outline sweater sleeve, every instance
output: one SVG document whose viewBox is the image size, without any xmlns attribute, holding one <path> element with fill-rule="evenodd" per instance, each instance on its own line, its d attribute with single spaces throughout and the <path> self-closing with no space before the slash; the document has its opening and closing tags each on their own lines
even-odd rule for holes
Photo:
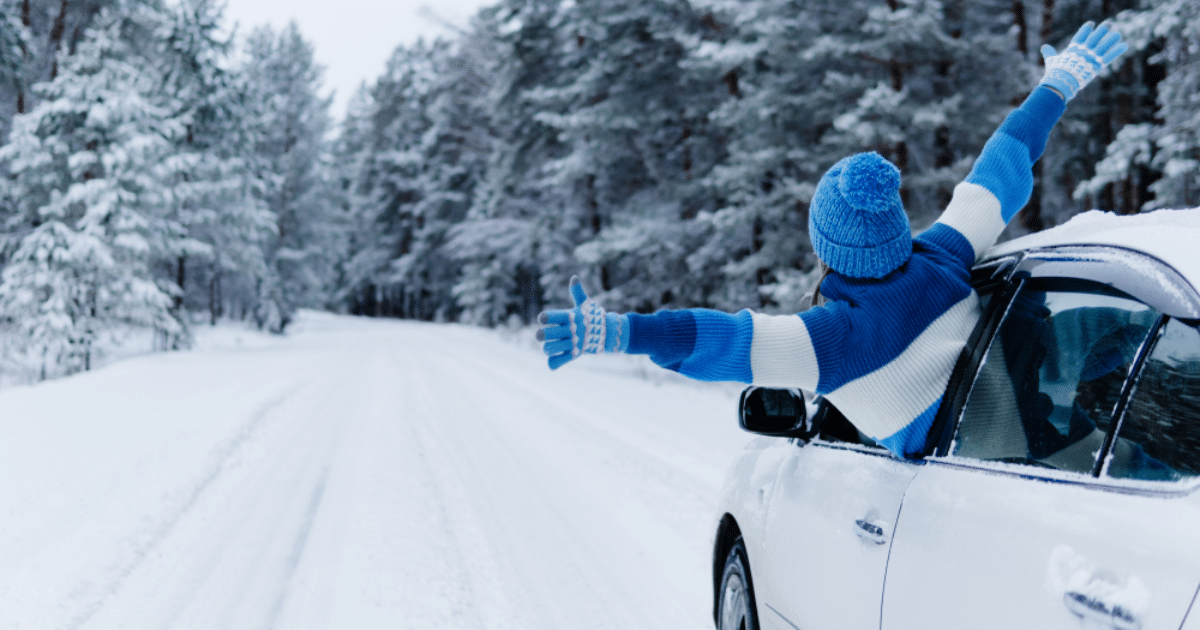
<svg viewBox="0 0 1200 630">
<path fill-rule="evenodd" d="M 1065 100 L 1046 86 L 1038 86 L 1018 109 L 1012 111 L 988 141 L 967 178 L 955 188 L 952 199 L 942 216 L 926 234 L 940 238 L 949 235 L 946 228 L 950 228 L 968 241 L 976 261 L 993 245 L 1009 221 L 1029 200 L 1033 187 L 1032 166 L 1043 153 L 1050 132 L 1065 110 Z"/>
<path fill-rule="evenodd" d="M 816 354 L 804 322 L 798 315 L 764 315 L 745 310 L 732 314 L 706 309 L 663 310 L 650 315 L 629 314 L 629 340 L 626 352 L 632 354 L 646 354 L 658 365 L 698 380 L 711 381 L 734 381 L 770 387 L 796 387 L 815 391 L 819 378 Z"/>
</svg>

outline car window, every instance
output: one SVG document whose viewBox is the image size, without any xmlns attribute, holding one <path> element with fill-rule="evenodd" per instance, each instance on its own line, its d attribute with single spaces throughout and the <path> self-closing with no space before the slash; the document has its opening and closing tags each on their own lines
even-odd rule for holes
<svg viewBox="0 0 1200 630">
<path fill-rule="evenodd" d="M 1009 305 L 979 368 L 950 449 L 956 456 L 1090 473 L 1103 444 L 1113 411 L 1136 354 L 1159 317 L 1158 311 L 1107 285 L 1082 280 L 1026 277 Z"/>
<path fill-rule="evenodd" d="M 1152 480 L 1176 480 L 1200 475 L 1200 333 L 1195 324 L 1169 318 L 1142 368 L 1136 388 L 1131 396 L 1119 429 L 1106 471 L 1112 477 Z"/>
</svg>

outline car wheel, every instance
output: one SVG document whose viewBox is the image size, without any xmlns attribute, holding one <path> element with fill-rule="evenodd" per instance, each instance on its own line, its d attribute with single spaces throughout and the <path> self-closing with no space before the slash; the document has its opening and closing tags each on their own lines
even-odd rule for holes
<svg viewBox="0 0 1200 630">
<path fill-rule="evenodd" d="M 721 583 L 718 630 L 758 630 L 752 584 L 750 577 L 748 558 L 742 538 L 738 537 L 727 555 Z"/>
</svg>

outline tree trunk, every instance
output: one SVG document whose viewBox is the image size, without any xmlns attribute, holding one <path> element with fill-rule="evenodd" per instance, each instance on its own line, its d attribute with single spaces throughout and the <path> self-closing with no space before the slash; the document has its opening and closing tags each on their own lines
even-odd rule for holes
<svg viewBox="0 0 1200 630">
<path fill-rule="evenodd" d="M 954 160 L 954 150 L 950 141 L 950 131 L 948 126 L 943 125 L 936 128 L 934 141 L 935 153 L 935 167 L 940 169 L 950 167 Z M 939 186 L 938 193 L 938 201 L 941 208 L 948 206 L 952 196 L 952 191 L 944 186 Z"/>
<path fill-rule="evenodd" d="M 1128 89 L 1118 91 L 1116 98 L 1115 127 L 1117 131 L 1132 123 L 1135 117 L 1135 101 L 1133 93 Z M 1134 214 L 1138 212 L 1140 201 L 1138 197 L 1138 189 L 1133 172 L 1129 172 L 1121 183 L 1121 193 L 1120 206 L 1118 210 L 1119 214 Z M 1116 80 L 1121 85 L 1132 86 L 1137 82 L 1133 63 L 1125 63 L 1117 73 Z"/>
<path fill-rule="evenodd" d="M 907 143 L 901 139 L 894 147 L 893 152 L 893 161 L 895 165 L 902 173 L 906 170 L 908 161 L 908 152 Z M 907 210 L 910 199 L 910 189 L 902 183 L 899 193 L 902 202 Z"/>
<path fill-rule="evenodd" d="M 56 78 L 58 69 L 57 58 L 57 52 L 61 50 L 61 40 L 65 30 L 65 23 L 68 4 L 68 0 L 63 0 L 61 4 L 60 12 L 54 21 L 50 34 L 50 40 L 53 46 L 55 57 L 52 63 L 50 77 L 50 81 Z"/>
<path fill-rule="evenodd" d="M 1017 26 L 1017 50 L 1024 56 L 1028 56 L 1028 43 L 1027 24 L 1025 14 L 1025 8 L 1023 0 L 1013 0 L 1012 9 L 1014 21 L 1014 25 Z"/>
<path fill-rule="evenodd" d="M 219 271 L 215 271 L 212 276 L 209 283 L 209 297 L 210 325 L 215 325 L 222 314 L 222 304 L 220 275 Z"/>
<path fill-rule="evenodd" d="M 692 129 L 686 117 L 686 110 L 681 110 L 681 141 L 684 145 L 683 158 L 683 168 L 685 180 L 691 180 L 693 163 L 692 159 L 691 146 L 687 141 L 692 136 Z"/>
<path fill-rule="evenodd" d="M 1138 193 L 1138 188 L 1136 184 L 1134 174 L 1130 173 L 1122 182 L 1122 194 L 1120 214 L 1136 214 L 1140 206 L 1140 201 Z"/>
<path fill-rule="evenodd" d="M 1043 217 L 1042 196 L 1042 161 L 1038 160 L 1033 166 L 1033 174 L 1034 186 L 1029 202 L 1020 213 L 1022 226 L 1031 233 L 1038 232 L 1045 228 L 1045 222 Z"/>
<path fill-rule="evenodd" d="M 588 220 L 592 231 L 593 236 L 598 235 L 602 228 L 602 219 L 599 209 L 599 205 L 595 189 L 595 183 L 596 177 L 593 173 L 586 177 L 587 203 L 589 214 Z M 611 290 L 612 286 L 610 280 L 609 271 L 606 265 L 600 265 L 600 276 L 602 289 L 606 291 Z"/>
<path fill-rule="evenodd" d="M 179 256 L 177 260 L 177 285 L 179 289 L 179 294 L 174 299 L 174 307 L 177 311 L 181 309 L 184 300 L 185 282 L 185 256 Z"/>
<path fill-rule="evenodd" d="M 1043 43 L 1048 43 L 1052 33 L 1054 18 L 1055 0 L 1043 0 L 1042 17 L 1042 23 L 1039 32 L 1039 37 Z"/>
<path fill-rule="evenodd" d="M 741 97 L 738 80 L 738 75 L 736 70 L 731 70 L 721 77 L 726 86 L 727 91 L 730 96 L 737 97 Z"/>
<path fill-rule="evenodd" d="M 20 72 L 15 80 L 15 86 L 17 93 L 17 113 L 21 114 L 25 113 L 26 104 L 25 99 L 25 93 L 23 77 Z M 30 0 L 23 0 L 21 11 L 21 21 L 24 27 L 29 28 L 31 25 L 31 5 Z M 26 62 L 29 58 L 29 53 L 23 41 L 20 46 L 22 60 Z"/>
<path fill-rule="evenodd" d="M 586 178 L 587 203 L 588 213 L 588 222 L 593 235 L 597 235 L 601 230 L 601 218 L 598 210 L 599 206 L 595 191 L 595 186 L 596 176 L 590 173 Z"/>
</svg>

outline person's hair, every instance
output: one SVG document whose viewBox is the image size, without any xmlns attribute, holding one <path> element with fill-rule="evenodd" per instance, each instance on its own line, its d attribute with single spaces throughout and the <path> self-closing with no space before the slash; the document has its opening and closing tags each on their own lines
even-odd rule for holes
<svg viewBox="0 0 1200 630">
<path fill-rule="evenodd" d="M 832 269 L 827 265 L 818 256 L 816 265 L 817 273 L 817 278 L 812 287 L 802 300 L 802 308 L 806 309 L 811 307 L 823 305 L 825 301 L 820 291 L 821 284 L 826 277 L 831 273 Z"/>
</svg>

